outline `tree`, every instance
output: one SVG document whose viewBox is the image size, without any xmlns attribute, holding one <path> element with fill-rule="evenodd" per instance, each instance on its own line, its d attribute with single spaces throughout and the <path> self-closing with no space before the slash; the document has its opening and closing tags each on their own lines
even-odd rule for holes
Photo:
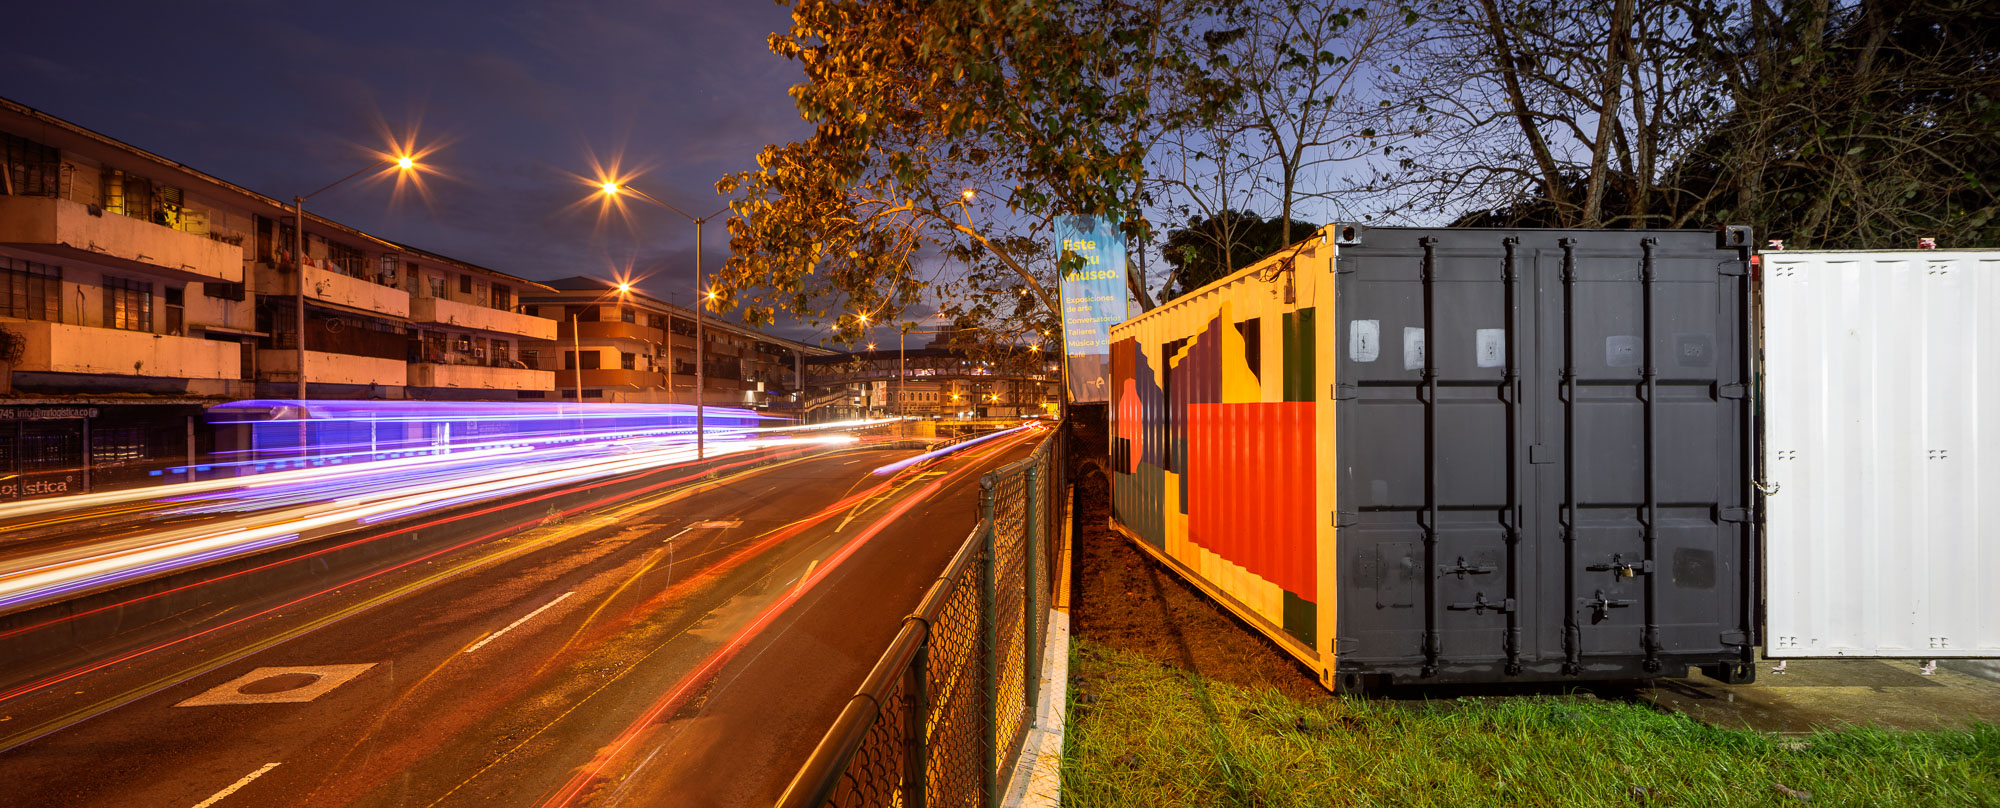
<svg viewBox="0 0 2000 808">
<path fill-rule="evenodd" d="M 1248 211 L 1225 210 L 1215 217 L 1192 218 L 1184 226 L 1169 231 L 1163 250 L 1164 261 L 1175 267 L 1162 296 L 1169 299 L 1181 296 L 1233 273 L 1291 245 L 1289 233 L 1307 234 L 1317 230 L 1319 226 L 1308 221 L 1268 219 Z"/>
<path fill-rule="evenodd" d="M 795 0 L 793 27 L 771 38 L 772 51 L 800 62 L 807 80 L 793 89 L 794 100 L 815 131 L 803 141 L 764 148 L 755 170 L 724 177 L 717 190 L 738 197 L 730 224 L 732 257 L 716 276 L 717 308 L 744 304 L 746 320 L 767 323 L 779 307 L 816 323 L 830 318 L 850 336 L 863 313 L 902 311 L 931 284 L 918 276 L 921 262 L 939 255 L 982 256 L 1005 268 L 1049 312 L 1057 311 L 1053 295 L 1007 236 L 1044 226 L 1058 213 L 1105 215 L 1136 223 L 1134 197 L 1148 141 L 1133 135 L 1149 127 L 1152 70 L 1180 63 L 1180 57 L 1158 49 L 1158 2 L 1132 10 L 1115 3 L 1078 5 L 1048 0 L 890 0 Z M 1150 302 L 1143 285 L 1133 293 Z"/>
</svg>

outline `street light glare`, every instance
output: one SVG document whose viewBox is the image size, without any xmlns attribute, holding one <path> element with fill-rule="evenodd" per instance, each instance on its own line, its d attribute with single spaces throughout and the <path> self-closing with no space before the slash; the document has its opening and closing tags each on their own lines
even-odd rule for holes
<svg viewBox="0 0 2000 808">
<path fill-rule="evenodd" d="M 631 284 L 622 282 L 617 285 L 616 290 L 620 293 L 628 293 L 631 289 Z"/>
<path fill-rule="evenodd" d="M 407 171 L 413 169 L 415 165 L 413 158 L 407 155 L 397 157 L 395 163 L 399 169 Z"/>
<path fill-rule="evenodd" d="M 602 193 L 613 196 L 619 194 L 622 189 L 615 181 L 607 180 L 602 182 L 600 188 Z"/>
</svg>

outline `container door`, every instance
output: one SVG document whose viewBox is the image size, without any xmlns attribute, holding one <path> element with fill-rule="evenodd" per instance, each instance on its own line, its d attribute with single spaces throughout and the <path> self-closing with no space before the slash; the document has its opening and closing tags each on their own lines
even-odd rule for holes
<svg viewBox="0 0 2000 808">
<path fill-rule="evenodd" d="M 1365 230 L 1339 257 L 1339 548 L 1341 585 L 1339 652 L 1353 670 L 1435 681 L 1679 675 L 1685 665 L 1718 662 L 1749 647 L 1749 415 L 1742 336 L 1747 330 L 1744 256 L 1709 232 Z"/>
<path fill-rule="evenodd" d="M 1764 254 L 1764 374 L 1767 541 L 1767 655 L 1774 657 L 2000 657 L 2000 500 L 1991 493 L 2000 476 L 2000 431 L 1993 416 L 2000 395 L 2000 331 L 1990 313 L 2000 309 L 2000 253 L 1961 251 L 1855 252 L 1788 252 Z"/>
</svg>

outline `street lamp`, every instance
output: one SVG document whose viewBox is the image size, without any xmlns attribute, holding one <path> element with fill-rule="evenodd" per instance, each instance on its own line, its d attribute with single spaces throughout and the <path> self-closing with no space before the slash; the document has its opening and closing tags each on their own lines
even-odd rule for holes
<svg viewBox="0 0 2000 808">
<path fill-rule="evenodd" d="M 704 322 L 702 314 L 703 300 L 712 301 L 717 297 L 712 290 L 703 293 L 704 277 L 702 263 L 703 226 L 706 221 L 729 210 L 727 206 L 705 216 L 695 217 L 642 191 L 612 179 L 605 179 L 599 185 L 599 192 L 608 197 L 628 194 L 671 211 L 696 225 L 695 280 L 695 318 L 696 366 L 697 458 L 705 458 L 705 359 Z M 671 367 L 667 379 L 671 382 Z"/>
<path fill-rule="evenodd" d="M 296 311 L 296 342 L 297 371 L 296 398 L 301 401 L 307 400 L 305 329 L 305 286 L 305 228 L 303 205 L 306 200 L 374 170 L 386 166 L 394 166 L 399 173 L 419 169 L 413 155 L 402 154 L 385 158 L 303 196 L 295 196 L 295 245 L 294 261 L 298 276 L 294 299 Z"/>
</svg>

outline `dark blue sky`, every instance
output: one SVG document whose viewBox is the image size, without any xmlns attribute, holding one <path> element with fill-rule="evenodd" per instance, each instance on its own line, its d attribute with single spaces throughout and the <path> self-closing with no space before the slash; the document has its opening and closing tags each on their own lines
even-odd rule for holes
<svg viewBox="0 0 2000 808">
<path fill-rule="evenodd" d="M 365 166 L 384 145 L 382 131 L 417 129 L 420 145 L 442 145 L 427 161 L 444 174 L 427 180 L 430 198 L 393 200 L 388 186 L 351 183 L 312 199 L 309 209 L 370 232 L 530 279 L 604 274 L 629 263 L 658 275 L 642 284 L 650 293 L 683 301 L 692 282 L 693 227 L 653 206 L 632 209 L 632 224 L 600 220 L 577 176 L 591 174 L 591 156 L 645 171 L 634 184 L 696 216 L 723 206 L 712 185 L 725 172 L 750 168 L 761 145 L 793 140 L 807 133 L 785 91 L 801 76 L 795 65 L 768 53 L 765 37 L 789 25 L 789 9 L 766 0 L 619 2 L 532 0 L 309 3 L 221 0 L 174 4 L 73 2 L 16 4 L 8 13 L 9 45 L 0 51 L 0 95 L 286 201 Z M 727 232 L 719 218 L 707 227 L 706 263 L 715 267 L 726 257 Z"/>
</svg>

